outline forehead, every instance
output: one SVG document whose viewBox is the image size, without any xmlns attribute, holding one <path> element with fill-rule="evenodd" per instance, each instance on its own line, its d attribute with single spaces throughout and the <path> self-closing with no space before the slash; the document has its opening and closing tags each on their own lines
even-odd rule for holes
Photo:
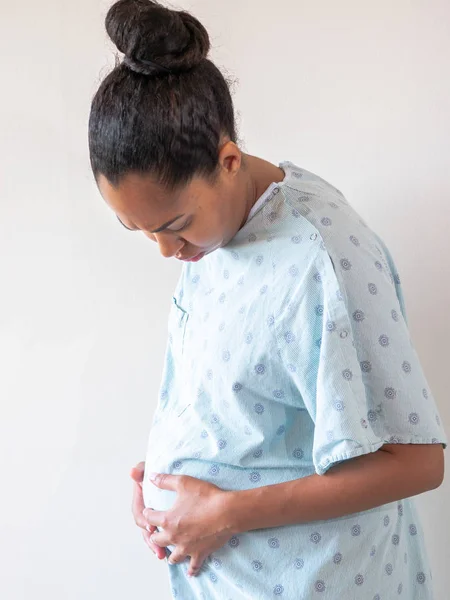
<svg viewBox="0 0 450 600">
<path fill-rule="evenodd" d="M 117 185 L 113 185 L 108 179 L 101 174 L 98 177 L 97 181 L 100 192 L 105 201 L 116 213 L 127 214 L 138 214 L 145 210 L 147 212 L 150 210 L 157 213 L 172 208 L 181 198 L 186 196 L 186 190 L 181 190 L 168 191 L 149 176 L 132 173 L 123 177 Z"/>
<path fill-rule="evenodd" d="M 97 177 L 97 182 L 101 195 L 108 205 L 117 213 L 121 213 L 125 215 L 139 214 L 143 211 L 148 215 L 165 216 L 175 210 L 187 210 L 211 200 L 215 194 L 214 185 L 201 177 L 194 177 L 190 183 L 184 186 L 169 190 L 147 175 L 131 173 L 123 177 L 117 185 L 113 185 L 106 177 L 101 174 Z"/>
</svg>

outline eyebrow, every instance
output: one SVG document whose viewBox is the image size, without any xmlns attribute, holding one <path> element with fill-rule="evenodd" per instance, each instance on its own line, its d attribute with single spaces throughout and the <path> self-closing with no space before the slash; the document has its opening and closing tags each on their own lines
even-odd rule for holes
<svg viewBox="0 0 450 600">
<path fill-rule="evenodd" d="M 184 216 L 184 212 L 183 214 L 179 215 L 178 216 L 163 224 L 163 225 L 156 229 L 150 232 L 151 233 L 156 233 L 160 232 L 164 230 L 172 224 L 179 219 Z M 117 218 L 124 228 L 125 227 L 127 230 L 131 231 L 135 231 L 138 229 L 133 229 L 128 227 L 122 222 L 118 216 L 117 214 L 116 216 Z"/>
</svg>

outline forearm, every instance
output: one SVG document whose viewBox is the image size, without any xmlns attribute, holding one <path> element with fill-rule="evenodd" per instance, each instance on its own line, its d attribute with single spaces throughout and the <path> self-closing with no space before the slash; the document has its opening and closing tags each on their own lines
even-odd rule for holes
<svg viewBox="0 0 450 600">
<path fill-rule="evenodd" d="M 399 448 L 387 445 L 375 453 L 348 460 L 333 467 L 324 475 L 313 475 L 287 482 L 244 491 L 230 492 L 227 514 L 229 529 L 235 533 L 256 529 L 335 518 L 365 510 L 404 498 L 413 496 L 438 486 L 442 482 L 443 471 L 442 446 L 414 446 Z"/>
</svg>

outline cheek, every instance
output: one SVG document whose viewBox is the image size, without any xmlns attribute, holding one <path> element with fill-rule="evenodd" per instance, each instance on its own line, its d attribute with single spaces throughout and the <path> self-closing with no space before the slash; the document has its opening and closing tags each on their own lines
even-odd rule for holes
<svg viewBox="0 0 450 600">
<path fill-rule="evenodd" d="M 201 220 L 201 225 L 198 231 L 198 237 L 205 242 L 204 246 L 214 245 L 228 237 L 231 230 L 233 230 L 233 215 L 232 210 L 227 208 L 227 199 L 217 198 L 204 212 L 203 218 Z"/>
<path fill-rule="evenodd" d="M 197 247 L 204 248 L 210 247 L 221 241 L 223 237 L 224 229 L 219 222 L 217 222 L 215 218 L 211 217 L 206 219 L 195 228 L 192 231 L 186 232 L 185 238 L 187 242 Z"/>
<path fill-rule="evenodd" d="M 155 235 L 149 232 L 145 232 L 144 230 L 144 235 L 149 239 L 156 242 L 157 241 Z"/>
</svg>

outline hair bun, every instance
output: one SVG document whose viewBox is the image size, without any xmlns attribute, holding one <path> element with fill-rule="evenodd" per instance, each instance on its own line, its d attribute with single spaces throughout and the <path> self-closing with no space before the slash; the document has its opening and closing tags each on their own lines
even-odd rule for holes
<svg viewBox="0 0 450 600">
<path fill-rule="evenodd" d="M 207 56 L 210 46 L 208 33 L 202 24 L 188 12 L 182 11 L 174 11 L 148 0 L 118 0 L 108 11 L 105 21 L 107 33 L 120 52 L 126 56 L 126 64 L 132 69 L 145 74 L 151 74 L 158 71 L 157 66 L 151 64 L 152 61 L 174 72 L 189 70 L 201 63 Z"/>
</svg>

